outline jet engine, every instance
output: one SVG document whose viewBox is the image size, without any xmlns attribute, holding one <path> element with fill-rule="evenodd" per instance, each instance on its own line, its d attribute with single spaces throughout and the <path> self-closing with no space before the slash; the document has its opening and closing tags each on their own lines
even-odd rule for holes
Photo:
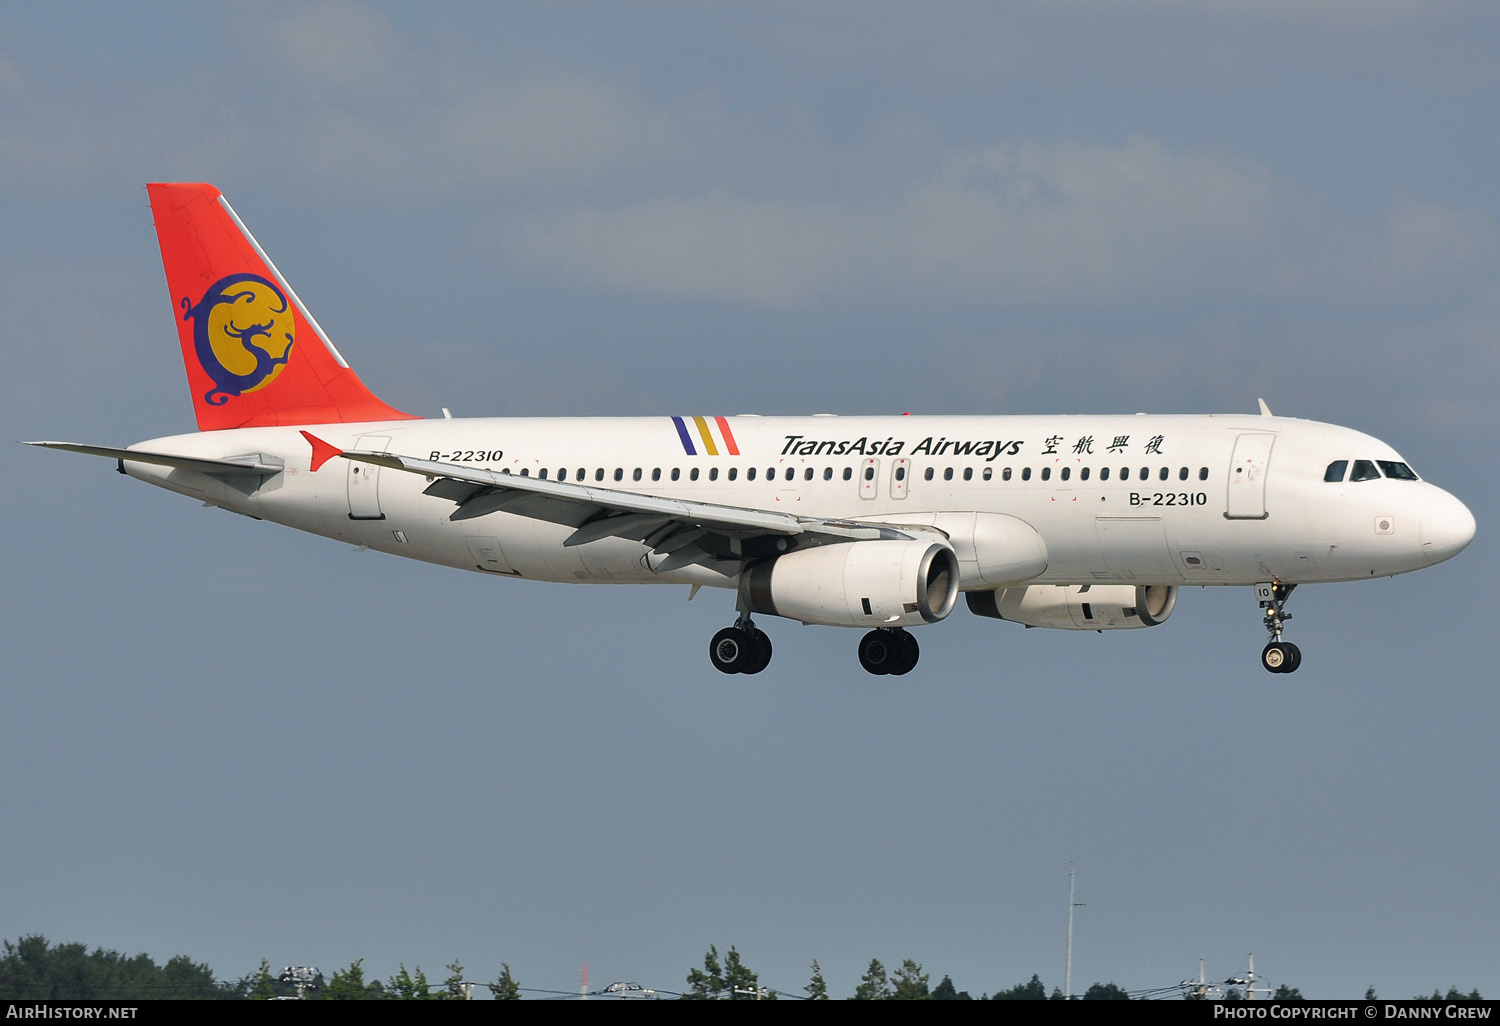
<svg viewBox="0 0 1500 1026">
<path fill-rule="evenodd" d="M 1076 630 L 1130 629 L 1155 626 L 1165 621 L 1174 610 L 1178 587 L 1165 585 L 1030 585 L 986 591 L 972 591 L 965 593 L 969 609 L 975 614 L 1036 627 Z"/>
<path fill-rule="evenodd" d="M 752 566 L 740 576 L 741 595 L 751 612 L 785 617 L 809 624 L 852 627 L 906 627 L 943 620 L 956 604 L 959 582 L 959 566 L 954 550 L 940 541 L 920 540 L 876 540 L 841 543 L 796 550 Z"/>
</svg>

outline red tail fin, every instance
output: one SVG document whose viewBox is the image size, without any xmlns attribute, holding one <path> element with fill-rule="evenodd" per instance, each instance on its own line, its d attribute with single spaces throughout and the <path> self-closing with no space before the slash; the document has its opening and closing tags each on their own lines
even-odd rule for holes
<svg viewBox="0 0 1500 1026">
<path fill-rule="evenodd" d="M 177 315 L 179 337 L 200 431 L 243 427 L 416 419 L 383 403 L 364 386 L 215 187 L 201 183 L 147 185 L 167 281 Z"/>
</svg>

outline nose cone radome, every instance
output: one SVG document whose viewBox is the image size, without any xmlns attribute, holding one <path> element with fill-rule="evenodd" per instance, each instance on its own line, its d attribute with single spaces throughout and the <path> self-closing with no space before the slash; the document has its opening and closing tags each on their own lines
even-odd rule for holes
<svg viewBox="0 0 1500 1026">
<path fill-rule="evenodd" d="M 1424 558 L 1431 564 L 1439 563 L 1456 555 L 1469 545 L 1475 535 L 1476 521 L 1469 509 L 1452 495 L 1440 491 L 1424 508 L 1421 515 L 1421 529 Z"/>
</svg>

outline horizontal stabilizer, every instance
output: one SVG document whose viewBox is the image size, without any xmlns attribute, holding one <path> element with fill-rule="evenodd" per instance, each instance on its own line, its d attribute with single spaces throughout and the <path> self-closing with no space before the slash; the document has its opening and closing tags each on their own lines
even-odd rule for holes
<svg viewBox="0 0 1500 1026">
<path fill-rule="evenodd" d="M 224 459 L 209 459 L 77 443 L 54 441 L 37 441 L 24 444 L 97 456 L 130 462 L 191 470 L 210 475 L 247 475 L 268 476 L 282 472 L 285 464 L 278 458 L 255 453 Z"/>
</svg>

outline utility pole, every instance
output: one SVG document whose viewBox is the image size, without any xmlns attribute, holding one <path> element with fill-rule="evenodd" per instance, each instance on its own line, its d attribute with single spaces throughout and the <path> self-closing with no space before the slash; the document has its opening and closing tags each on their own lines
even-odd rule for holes
<svg viewBox="0 0 1500 1026">
<path fill-rule="evenodd" d="M 1257 979 L 1254 968 L 1254 956 L 1251 952 L 1248 957 L 1248 974 L 1244 977 L 1231 978 L 1225 982 L 1229 984 L 1246 986 L 1246 1000 L 1255 1001 L 1257 992 L 1267 995 L 1271 994 L 1270 987 L 1256 988 Z"/>
<path fill-rule="evenodd" d="M 1075 891 L 1075 873 L 1074 864 L 1070 860 L 1069 879 L 1069 895 L 1067 941 L 1067 949 L 1065 971 L 1064 1000 L 1072 1000 L 1071 975 L 1074 909 L 1084 905 L 1074 901 Z"/>
<path fill-rule="evenodd" d="M 1257 979 L 1254 968 L 1254 959 L 1253 952 L 1248 955 L 1248 975 L 1247 1000 L 1251 1001 L 1256 1000 L 1256 995 L 1257 991 L 1256 984 Z M 1270 994 L 1269 988 L 1261 988 L 1261 993 Z"/>
</svg>

